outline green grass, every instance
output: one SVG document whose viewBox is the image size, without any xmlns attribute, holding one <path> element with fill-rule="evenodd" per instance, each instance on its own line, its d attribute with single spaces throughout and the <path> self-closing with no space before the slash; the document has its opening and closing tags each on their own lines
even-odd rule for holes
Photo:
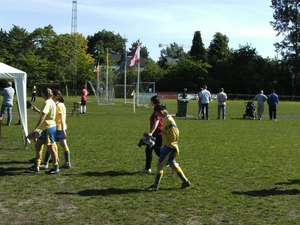
<svg viewBox="0 0 300 225">
<path fill-rule="evenodd" d="M 226 120 L 216 120 L 217 107 L 215 101 L 210 104 L 210 121 L 197 120 L 197 102 L 191 100 L 188 104 L 188 118 L 175 118 L 180 131 L 180 154 L 178 162 L 193 185 L 186 189 L 180 189 L 181 183 L 180 179 L 170 173 L 170 169 L 166 168 L 158 193 L 143 190 L 154 182 L 155 175 L 138 174 L 137 170 L 143 168 L 145 161 L 144 147 L 139 148 L 137 144 L 143 133 L 149 129 L 149 117 L 152 112 L 151 108 L 137 108 L 134 114 L 132 105 L 123 105 L 123 100 L 118 99 L 115 105 L 107 106 L 97 106 L 92 95 L 87 105 L 87 114 L 79 116 L 68 115 L 68 142 L 71 152 L 71 160 L 72 166 L 71 170 L 62 169 L 59 175 L 46 175 L 42 170 L 38 173 L 31 173 L 27 169 L 31 164 L 27 161 L 35 155 L 34 144 L 30 144 L 28 152 L 23 149 L 20 126 L 14 125 L 7 127 L 2 125 L 2 137 L 0 144 L 0 224 L 300 224 L 300 172 L 299 115 L 300 107 L 298 102 L 280 102 L 278 109 L 278 121 L 268 121 L 267 106 L 262 121 L 254 121 L 250 119 L 242 119 L 245 110 L 244 101 L 228 101 Z M 29 131 L 33 130 L 39 116 L 28 110 L 28 123 Z M 177 100 L 165 100 L 169 112 L 174 115 L 177 110 Z M 80 98 L 66 98 L 67 110 L 71 112 L 73 102 Z M 157 158 L 155 155 L 152 167 L 154 173 Z M 36 105 L 41 108 L 42 99 L 38 98 Z M 13 124 L 17 123 L 18 119 L 15 110 Z M 63 155 L 61 150 L 59 154 L 63 162 Z"/>
</svg>

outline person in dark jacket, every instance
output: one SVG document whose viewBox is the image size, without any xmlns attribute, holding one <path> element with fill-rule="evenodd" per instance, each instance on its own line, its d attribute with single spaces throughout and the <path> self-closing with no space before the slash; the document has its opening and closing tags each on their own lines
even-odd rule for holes
<svg viewBox="0 0 300 225">
<path fill-rule="evenodd" d="M 276 94 L 274 89 L 272 89 L 272 93 L 268 96 L 267 102 L 269 107 L 269 120 L 272 120 L 274 118 L 275 121 L 277 121 L 276 110 L 277 112 L 277 106 L 279 102 L 279 99 L 277 94 Z"/>
</svg>

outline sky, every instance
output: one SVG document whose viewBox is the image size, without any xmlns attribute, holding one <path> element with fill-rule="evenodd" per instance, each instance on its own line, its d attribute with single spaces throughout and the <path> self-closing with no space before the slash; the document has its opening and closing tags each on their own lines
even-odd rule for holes
<svg viewBox="0 0 300 225">
<path fill-rule="evenodd" d="M 127 49 L 140 38 L 142 45 L 147 47 L 150 57 L 157 62 L 160 55 L 160 51 L 175 42 L 187 52 L 191 46 L 195 31 L 200 31 L 205 48 L 207 48 L 212 40 L 215 33 L 219 32 L 229 37 L 229 47 L 234 50 L 247 44 L 256 49 L 258 54 L 265 58 L 268 57 L 272 58 L 276 57 L 275 49 L 273 44 L 282 40 L 281 36 L 277 37 L 270 23 L 273 19 L 274 10 L 270 7 L 271 0 L 167 0 L 98 0 L 77 0 L 77 32 L 82 34 L 86 37 L 103 30 L 110 31 L 127 39 Z M 71 33 L 73 0 L 0 0 L 0 28 L 7 32 L 15 25 L 25 29 L 30 33 L 37 28 L 42 28 L 49 25 L 53 25 L 53 30 L 58 34 Z M 159 47 L 160 42 L 164 47 Z"/>
</svg>

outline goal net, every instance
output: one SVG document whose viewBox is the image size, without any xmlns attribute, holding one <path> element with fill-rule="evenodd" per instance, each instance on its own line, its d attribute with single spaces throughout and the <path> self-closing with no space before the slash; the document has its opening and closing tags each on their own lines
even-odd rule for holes
<svg viewBox="0 0 300 225">
<path fill-rule="evenodd" d="M 94 93 L 96 99 L 96 103 L 99 105 L 105 105 L 114 104 L 115 102 L 115 94 L 113 82 L 108 82 L 108 88 L 106 88 L 106 86 L 104 82 L 103 81 L 95 80 L 93 81 L 87 81 L 89 84 Z"/>
<path fill-rule="evenodd" d="M 150 100 L 152 96 L 156 94 L 155 91 L 155 82 L 139 82 L 139 86 L 136 82 L 134 83 L 132 83 L 127 90 L 127 92 L 126 96 L 131 95 L 133 92 L 133 90 L 136 94 L 135 102 L 137 106 L 140 106 L 149 107 Z M 133 99 L 130 99 L 128 102 L 126 99 L 126 104 L 133 104 Z M 139 90 L 139 94 L 137 94 L 137 90 Z"/>
</svg>

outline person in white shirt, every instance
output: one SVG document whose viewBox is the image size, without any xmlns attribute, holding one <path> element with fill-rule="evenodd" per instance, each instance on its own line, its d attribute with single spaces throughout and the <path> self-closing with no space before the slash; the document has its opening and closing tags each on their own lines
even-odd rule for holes
<svg viewBox="0 0 300 225">
<path fill-rule="evenodd" d="M 258 118 L 256 119 L 260 120 L 263 119 L 261 118 L 264 111 L 264 104 L 267 99 L 267 96 L 263 94 L 263 90 L 260 90 L 260 93 L 255 96 L 252 101 L 257 100 L 257 108 Z"/>
<path fill-rule="evenodd" d="M 220 119 L 220 113 L 222 109 L 222 119 L 226 120 L 225 119 L 226 115 L 226 104 L 227 96 L 225 92 L 224 94 L 224 90 L 225 89 L 221 88 L 219 93 L 217 94 L 218 106 L 218 115 L 217 119 Z"/>
<path fill-rule="evenodd" d="M 203 89 L 200 93 L 200 98 L 202 109 L 202 115 L 203 115 L 202 119 L 204 120 L 204 119 L 208 120 L 209 118 L 209 110 L 208 112 L 209 107 L 209 103 L 211 100 L 211 95 L 209 91 L 207 90 L 207 86 L 205 85 L 204 84 Z"/>
<path fill-rule="evenodd" d="M 2 90 L 1 95 L 3 95 L 3 101 L 2 103 L 0 116 L 3 118 L 5 114 L 5 111 L 7 111 L 7 121 L 6 126 L 10 126 L 11 125 L 12 117 L 13 97 L 14 98 L 15 91 L 12 87 L 12 82 L 8 81 L 5 88 Z"/>
</svg>

